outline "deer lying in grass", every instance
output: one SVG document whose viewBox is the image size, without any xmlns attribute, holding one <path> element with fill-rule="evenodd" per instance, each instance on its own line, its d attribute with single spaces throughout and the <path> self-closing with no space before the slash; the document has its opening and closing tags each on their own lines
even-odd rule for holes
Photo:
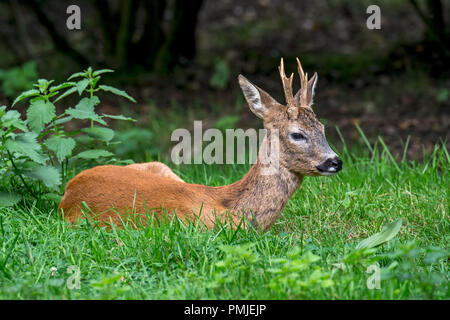
<svg viewBox="0 0 450 320">
<path fill-rule="evenodd" d="M 159 217 L 164 210 L 169 214 L 175 213 L 182 220 L 200 219 L 209 229 L 219 220 L 229 215 L 237 226 L 243 220 L 249 221 L 259 229 L 266 230 L 275 222 L 290 197 L 302 182 L 304 176 L 333 175 L 342 169 L 342 162 L 331 149 L 325 137 L 324 127 L 317 119 L 311 107 L 317 78 L 316 72 L 308 82 L 308 75 L 304 73 L 299 60 L 297 59 L 301 87 L 294 97 L 292 89 L 293 74 L 288 78 L 285 74 L 282 58 L 279 69 L 287 105 L 279 104 L 267 93 L 239 74 L 239 83 L 247 102 L 252 112 L 263 120 L 267 133 L 261 144 L 257 160 L 246 175 L 240 180 L 229 185 L 214 187 L 187 183 L 177 176 L 165 164 L 158 162 L 128 165 L 124 167 L 111 165 L 99 166 L 81 172 L 68 183 L 59 208 L 67 220 L 73 223 L 85 216 L 90 218 L 95 216 L 101 225 L 112 223 L 119 225 L 128 211 L 146 221 L 147 213 L 155 213 Z M 263 150 L 267 150 L 271 143 L 278 143 L 278 169 L 272 174 L 263 174 Z M 270 131 L 278 131 L 278 141 L 274 141 Z M 83 215 L 82 208 L 83 200 L 89 208 Z"/>
</svg>

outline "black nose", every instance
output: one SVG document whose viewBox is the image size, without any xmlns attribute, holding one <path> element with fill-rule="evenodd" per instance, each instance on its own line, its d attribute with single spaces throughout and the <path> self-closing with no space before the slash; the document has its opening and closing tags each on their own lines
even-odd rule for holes
<svg viewBox="0 0 450 320">
<path fill-rule="evenodd" d="M 325 162 L 318 166 L 317 165 L 317 169 L 321 172 L 326 172 L 331 173 L 340 171 L 342 168 L 342 164 L 343 164 L 342 160 L 338 157 L 333 157 L 335 158 L 328 158 Z"/>
<path fill-rule="evenodd" d="M 343 163 L 341 159 L 337 157 L 336 157 L 331 160 L 331 165 L 335 168 L 336 168 L 337 171 L 340 171 L 342 168 L 342 163 Z"/>
</svg>

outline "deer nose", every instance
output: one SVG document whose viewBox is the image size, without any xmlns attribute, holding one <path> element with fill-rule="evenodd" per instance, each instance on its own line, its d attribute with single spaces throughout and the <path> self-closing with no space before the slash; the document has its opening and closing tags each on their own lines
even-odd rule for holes
<svg viewBox="0 0 450 320">
<path fill-rule="evenodd" d="M 331 165 L 335 168 L 336 168 L 337 171 L 340 171 L 342 168 L 342 162 L 343 164 L 342 160 L 338 157 L 336 157 L 331 160 Z"/>
<path fill-rule="evenodd" d="M 342 168 L 342 164 L 343 164 L 342 160 L 338 157 L 337 156 L 333 158 L 329 158 L 324 162 L 320 165 L 315 168 L 319 169 L 317 170 L 323 174 L 333 174 L 339 172 Z"/>
</svg>

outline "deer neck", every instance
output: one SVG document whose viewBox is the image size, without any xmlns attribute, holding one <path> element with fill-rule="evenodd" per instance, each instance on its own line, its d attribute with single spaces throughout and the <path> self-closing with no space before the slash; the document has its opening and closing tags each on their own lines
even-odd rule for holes
<svg viewBox="0 0 450 320">
<path fill-rule="evenodd" d="M 284 166 L 280 159 L 277 160 L 272 157 L 265 156 L 267 151 L 271 149 L 271 139 L 266 135 L 261 145 L 256 162 L 242 179 L 230 185 L 225 186 L 221 188 L 222 194 L 222 201 L 225 207 L 234 212 L 244 214 L 249 221 L 257 228 L 265 230 L 269 228 L 276 220 L 281 212 L 285 207 L 288 200 L 297 189 L 302 182 L 303 176 L 292 173 Z"/>
</svg>

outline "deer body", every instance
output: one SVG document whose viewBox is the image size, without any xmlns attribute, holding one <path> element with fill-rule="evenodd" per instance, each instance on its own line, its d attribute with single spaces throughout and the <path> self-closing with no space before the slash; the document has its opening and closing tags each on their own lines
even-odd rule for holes
<svg viewBox="0 0 450 320">
<path fill-rule="evenodd" d="M 163 209 L 172 214 L 176 211 L 177 215 L 183 219 L 193 216 L 193 212 L 198 212 L 202 207 L 202 220 L 209 228 L 214 220 L 204 213 L 211 214 L 214 210 L 220 212 L 225 211 L 225 207 L 213 197 L 211 192 L 206 189 L 213 188 L 195 184 L 189 184 L 147 171 L 137 170 L 132 168 L 108 165 L 96 167 L 82 172 L 68 183 L 65 194 L 61 202 L 60 207 L 69 221 L 73 222 L 82 217 L 81 206 L 83 201 L 87 204 L 89 210 L 98 214 L 98 220 L 101 225 L 109 223 L 111 219 L 114 224 L 120 225 L 121 219 L 125 220 L 126 213 L 135 213 L 145 216 L 147 212 L 151 214 L 154 210 L 159 218 Z M 119 218 L 119 214 L 124 215 Z"/>
<path fill-rule="evenodd" d="M 99 214 L 98 219 L 101 225 L 111 222 L 119 225 L 121 222 L 118 213 L 132 212 L 145 216 L 153 211 L 159 218 L 163 209 L 170 213 L 176 212 L 178 217 L 184 220 L 194 220 L 198 214 L 202 222 L 209 228 L 213 227 L 217 219 L 224 220 L 230 216 L 236 226 L 240 223 L 243 215 L 257 227 L 264 230 L 270 227 L 276 220 L 292 194 L 298 187 L 302 181 L 303 177 L 281 170 L 277 174 L 271 175 L 262 174 L 260 161 L 256 161 L 244 178 L 230 185 L 215 187 L 186 183 L 172 172 L 167 166 L 159 162 L 153 162 L 142 164 L 135 164 L 123 167 L 111 165 L 99 166 L 83 171 L 68 183 L 60 208 L 65 214 L 66 219 L 73 223 L 82 216 L 81 203 L 85 202 L 91 211 Z"/>
<path fill-rule="evenodd" d="M 124 167 L 108 165 L 95 167 L 82 172 L 69 181 L 59 208 L 67 220 L 74 223 L 83 216 L 82 210 L 83 202 L 89 207 L 86 211 L 89 216 L 96 216 L 101 225 L 111 222 L 118 225 L 127 214 L 137 215 L 144 218 L 153 212 L 160 216 L 164 210 L 169 214 L 175 214 L 183 220 L 199 220 L 211 229 L 219 219 L 223 221 L 230 216 L 234 225 L 239 225 L 244 217 L 260 230 L 266 230 L 274 223 L 290 198 L 302 182 L 305 175 L 331 175 L 337 173 L 341 168 L 342 163 L 326 142 L 323 127 L 317 120 L 311 108 L 314 86 L 317 79 L 316 73 L 309 82 L 298 61 L 299 70 L 302 87 L 294 97 L 292 93 L 292 76 L 288 79 L 284 73 L 283 59 L 281 60 L 280 71 L 287 102 L 286 106 L 279 104 L 264 91 L 255 86 L 242 76 L 238 77 L 240 84 L 250 108 L 255 114 L 264 120 L 264 126 L 268 132 L 262 143 L 256 162 L 242 179 L 230 185 L 215 187 L 186 183 L 162 163 L 156 162 L 129 165 Z M 270 145 L 276 141 L 279 145 L 277 168 L 270 174 L 263 173 L 263 169 L 273 164 L 263 161 Z M 269 134 L 272 130 L 280 133 L 275 138 Z"/>
</svg>

